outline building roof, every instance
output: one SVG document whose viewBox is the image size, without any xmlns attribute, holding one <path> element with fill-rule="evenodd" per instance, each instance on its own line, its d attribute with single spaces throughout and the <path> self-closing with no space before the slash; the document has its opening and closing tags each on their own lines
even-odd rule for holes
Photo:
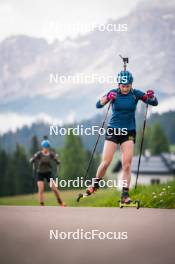
<svg viewBox="0 0 175 264">
<path fill-rule="evenodd" d="M 175 154 L 166 153 L 162 153 L 159 155 L 155 155 L 151 156 L 149 152 L 149 151 L 144 153 L 146 154 L 141 156 L 140 170 L 139 172 L 143 175 L 170 175 L 175 174 Z M 133 158 L 132 167 L 131 169 L 132 173 L 136 174 L 138 169 L 138 164 L 139 156 L 134 156 Z M 122 165 L 120 160 L 118 160 L 112 170 L 113 173 L 119 172 L 122 168 Z"/>
<path fill-rule="evenodd" d="M 162 175 L 169 174 L 173 174 L 174 171 L 175 173 L 175 164 L 171 159 L 171 154 L 165 153 L 163 153 L 159 155 L 147 156 L 141 156 L 140 171 L 141 174 L 157 174 Z M 132 169 L 130 170 L 134 173 L 137 173 L 138 166 L 138 162 L 139 156 L 134 156 L 132 164 Z"/>
</svg>

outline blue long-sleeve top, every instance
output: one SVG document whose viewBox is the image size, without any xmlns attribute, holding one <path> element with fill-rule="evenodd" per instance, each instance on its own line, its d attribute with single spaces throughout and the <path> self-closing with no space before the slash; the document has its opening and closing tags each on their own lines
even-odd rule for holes
<svg viewBox="0 0 175 264">
<path fill-rule="evenodd" d="M 135 89 L 131 89 L 128 94 L 123 94 L 121 93 L 119 88 L 117 89 L 113 89 L 109 91 L 117 93 L 117 95 L 116 99 L 112 101 L 112 115 L 108 125 L 108 127 L 117 128 L 127 128 L 127 130 L 135 130 L 136 128 L 135 113 L 138 101 L 143 99 L 142 98 L 145 93 L 139 90 Z M 144 101 L 144 103 L 154 106 L 158 106 L 158 101 L 156 97 Z M 96 104 L 97 109 L 98 108 L 102 108 L 104 105 L 101 104 L 99 99 Z"/>
</svg>

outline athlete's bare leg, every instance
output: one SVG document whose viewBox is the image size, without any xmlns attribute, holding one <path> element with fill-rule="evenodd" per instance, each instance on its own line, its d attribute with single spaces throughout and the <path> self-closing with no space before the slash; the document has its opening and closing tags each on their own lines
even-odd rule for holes
<svg viewBox="0 0 175 264">
<path fill-rule="evenodd" d="M 40 204 L 41 205 L 43 206 L 44 204 L 44 181 L 37 181 L 38 191 L 38 196 Z"/>
</svg>

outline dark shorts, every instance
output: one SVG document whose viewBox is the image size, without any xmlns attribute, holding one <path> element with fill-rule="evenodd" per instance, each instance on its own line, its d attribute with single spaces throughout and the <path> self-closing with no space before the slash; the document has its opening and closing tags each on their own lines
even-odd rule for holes
<svg viewBox="0 0 175 264">
<path fill-rule="evenodd" d="M 47 172 L 43 173 L 39 172 L 37 174 L 37 181 L 44 181 L 45 178 L 47 181 L 48 182 L 50 182 L 50 178 L 54 178 L 53 177 L 51 172 Z"/>
<path fill-rule="evenodd" d="M 106 131 L 105 140 L 111 141 L 117 144 L 121 144 L 120 145 L 125 142 L 129 140 L 132 140 L 135 144 L 136 140 L 136 130 L 129 130 L 128 129 L 127 134 L 121 134 L 121 130 L 119 129 L 110 128 L 108 127 Z"/>
</svg>

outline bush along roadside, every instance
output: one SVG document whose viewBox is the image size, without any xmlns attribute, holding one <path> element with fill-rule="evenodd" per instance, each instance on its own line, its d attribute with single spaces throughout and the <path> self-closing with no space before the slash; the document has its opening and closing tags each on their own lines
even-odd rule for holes
<svg viewBox="0 0 175 264">
<path fill-rule="evenodd" d="M 175 208 L 175 181 L 173 181 L 163 184 L 154 185 L 146 186 L 138 186 L 138 190 L 132 190 L 131 193 L 131 197 L 134 199 L 140 199 L 141 201 L 141 205 L 142 207 L 155 208 Z"/>
</svg>

